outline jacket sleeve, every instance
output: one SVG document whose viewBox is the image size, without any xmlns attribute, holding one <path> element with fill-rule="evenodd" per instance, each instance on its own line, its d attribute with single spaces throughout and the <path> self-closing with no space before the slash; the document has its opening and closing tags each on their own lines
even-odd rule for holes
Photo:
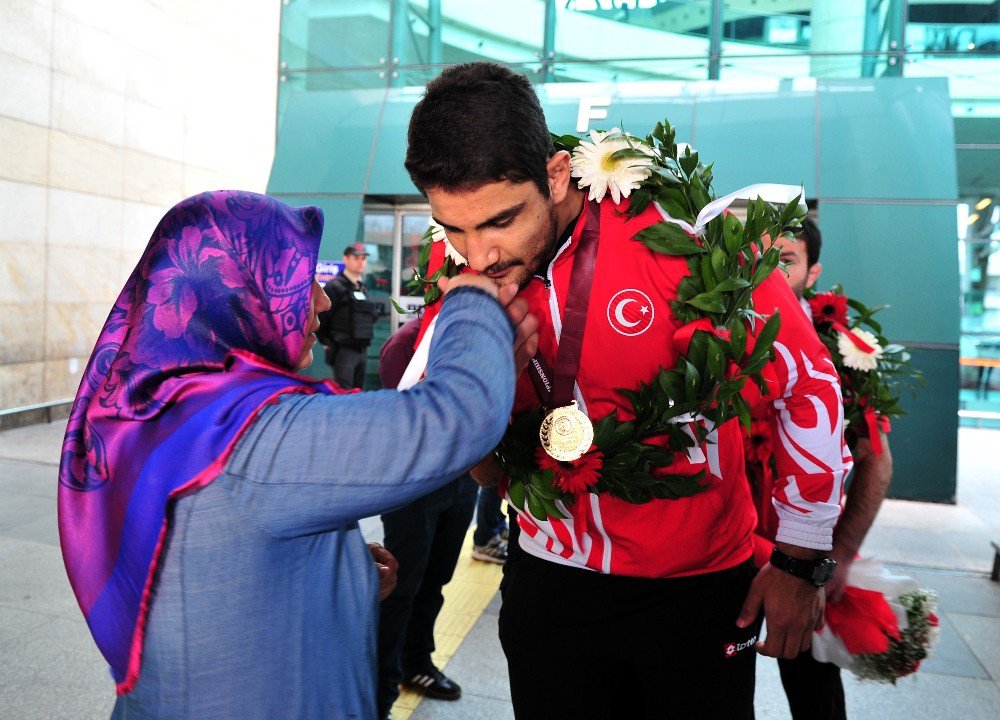
<svg viewBox="0 0 1000 720">
<path fill-rule="evenodd" d="M 770 393 L 763 400 L 772 402 L 776 412 L 771 414 L 776 472 L 772 502 L 778 517 L 777 541 L 819 550 L 831 550 L 833 531 L 841 510 L 840 503 L 844 480 L 852 465 L 851 456 L 843 438 L 843 407 L 838 375 L 827 351 L 779 270 L 774 272 L 754 293 L 755 310 L 763 315 L 780 312 L 781 326 L 774 345 L 775 357 L 763 372 Z"/>
<path fill-rule="evenodd" d="M 265 411 L 239 444 L 218 482 L 224 482 L 245 514 L 262 529 L 279 538 L 331 531 L 402 506 L 446 484 L 476 463 L 496 446 L 505 431 L 514 396 L 513 330 L 506 313 L 494 299 L 477 289 L 461 288 L 446 296 L 431 349 L 425 381 L 406 391 L 385 390 L 334 396 L 322 395 L 290 396 Z"/>
</svg>

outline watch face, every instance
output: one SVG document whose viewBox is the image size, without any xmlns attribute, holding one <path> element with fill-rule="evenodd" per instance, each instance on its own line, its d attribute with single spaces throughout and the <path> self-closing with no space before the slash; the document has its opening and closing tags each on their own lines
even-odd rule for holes
<svg viewBox="0 0 1000 720">
<path fill-rule="evenodd" d="M 818 586 L 825 585 L 831 579 L 836 566 L 836 562 L 830 558 L 825 558 L 817 563 L 814 569 L 813 576 L 813 582 Z"/>
</svg>

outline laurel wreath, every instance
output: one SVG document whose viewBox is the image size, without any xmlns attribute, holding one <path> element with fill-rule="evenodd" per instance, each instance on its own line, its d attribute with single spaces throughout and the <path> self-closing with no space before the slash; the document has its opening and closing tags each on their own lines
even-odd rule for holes
<svg viewBox="0 0 1000 720">
<path fill-rule="evenodd" d="M 691 274 L 680 280 L 676 299 L 668 304 L 681 324 L 708 320 L 713 331 L 695 330 L 688 349 L 671 368 L 662 368 L 650 383 L 619 390 L 631 405 L 634 419 L 622 421 L 614 411 L 594 423 L 594 451 L 602 454 L 602 465 L 590 492 L 606 493 L 631 503 L 688 497 L 707 490 L 704 470 L 691 475 L 663 473 L 678 454 L 704 442 L 714 428 L 736 416 L 749 429 L 750 409 L 740 393 L 748 379 L 768 393 L 761 372 L 771 357 L 780 322 L 777 314 L 766 319 L 753 310 L 752 293 L 780 263 L 778 248 L 764 248 L 760 237 L 792 236 L 806 210 L 798 198 L 777 208 L 758 197 L 748 202 L 746 223 L 730 214 L 710 220 L 700 237 L 693 237 L 674 222 L 662 221 L 644 229 L 634 237 L 656 253 L 684 257 Z M 611 160 L 652 157 L 652 172 L 631 195 L 627 215 L 630 220 L 655 202 L 672 217 L 693 224 L 702 208 L 714 199 L 712 165 L 705 166 L 689 146 L 679 155 L 674 128 L 665 120 L 643 139 L 625 134 L 630 146 L 613 154 Z M 541 409 L 515 416 L 495 453 L 499 468 L 508 477 L 510 501 L 540 519 L 566 517 L 560 504 L 574 498 L 554 485 L 555 471 L 538 467 L 539 428 L 545 412 Z M 439 277 L 454 275 L 462 269 L 447 258 L 443 267 L 428 276 L 426 263 L 430 256 L 430 230 L 411 287 L 425 289 L 425 303 L 435 302 L 441 295 L 434 284 Z M 551 136 L 556 149 L 572 152 L 581 142 L 575 135 Z M 705 422 L 679 423 L 675 419 L 689 414 Z"/>
</svg>

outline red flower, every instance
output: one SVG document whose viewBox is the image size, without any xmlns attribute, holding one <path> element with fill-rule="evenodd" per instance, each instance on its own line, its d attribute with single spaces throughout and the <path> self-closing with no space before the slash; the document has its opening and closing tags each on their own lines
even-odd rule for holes
<svg viewBox="0 0 1000 720">
<path fill-rule="evenodd" d="M 536 451 L 536 464 L 543 470 L 550 470 L 554 473 L 553 486 L 565 493 L 577 494 L 586 492 L 597 483 L 600 477 L 599 473 L 603 465 L 603 453 L 592 445 L 589 451 L 577 460 L 565 462 L 556 460 L 550 456 L 540 446 Z"/>
<path fill-rule="evenodd" d="M 931 627 L 939 627 L 939 619 L 934 613 L 930 613 L 927 617 L 928 622 Z"/>
<path fill-rule="evenodd" d="M 825 292 L 817 294 L 808 301 L 812 311 L 814 324 L 827 323 L 831 324 L 837 323 L 846 325 L 848 305 L 846 297 L 833 292 Z"/>
</svg>

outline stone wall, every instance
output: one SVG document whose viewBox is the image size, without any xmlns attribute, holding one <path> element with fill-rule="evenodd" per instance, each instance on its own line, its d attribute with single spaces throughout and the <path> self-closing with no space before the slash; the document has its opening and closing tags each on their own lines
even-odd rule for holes
<svg viewBox="0 0 1000 720">
<path fill-rule="evenodd" d="M 95 339 L 115 299 L 163 212 L 182 198 L 201 191 L 229 187 L 264 191 L 273 156 L 280 3 L 276 0 L 3 0 L 0 4 L 0 410 L 74 396 Z"/>
</svg>

